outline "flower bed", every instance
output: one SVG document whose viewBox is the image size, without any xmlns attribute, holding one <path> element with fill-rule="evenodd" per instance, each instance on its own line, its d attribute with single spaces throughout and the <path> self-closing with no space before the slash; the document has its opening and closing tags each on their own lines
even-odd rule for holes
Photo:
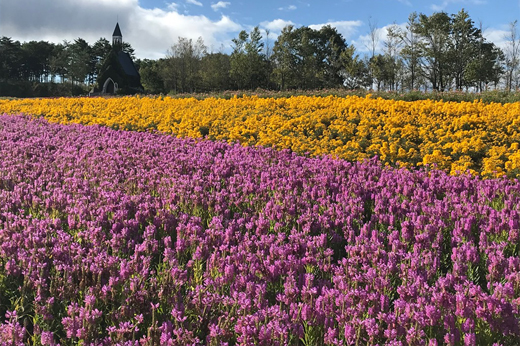
<svg viewBox="0 0 520 346">
<path fill-rule="evenodd" d="M 0 115 L 0 316 L 7 316 L 0 326 L 0 345 L 44 344 L 125 345 L 338 345 L 371 344 L 408 345 L 466 344 L 470 345 L 515 344 L 520 336 L 519 323 L 520 287 L 520 182 L 503 179 L 482 180 L 467 176 L 450 176 L 441 171 L 411 171 L 386 167 L 375 159 L 356 164 L 330 158 L 303 158 L 286 150 L 246 147 L 219 142 L 175 138 L 169 135 L 118 131 L 98 126 L 60 125 L 25 117 Z"/>
<path fill-rule="evenodd" d="M 469 172 L 488 178 L 499 177 L 505 174 L 511 177 L 520 177 L 520 130 L 520 103 L 448 102 L 425 100 L 411 102 L 355 97 L 318 97 L 300 96 L 287 98 L 267 98 L 249 97 L 226 99 L 207 98 L 202 100 L 188 99 L 126 97 L 122 98 L 76 98 L 0 100 L 0 113 L 5 112 L 10 114 L 25 113 L 44 117 L 53 122 L 65 123 L 98 124 L 117 129 L 144 131 L 159 131 L 180 137 L 203 138 L 233 142 L 239 141 L 242 145 L 275 147 L 313 156 L 330 155 L 351 161 L 359 161 L 376 156 L 384 163 L 396 167 L 416 167 L 432 164 L 453 175 Z"/>
</svg>

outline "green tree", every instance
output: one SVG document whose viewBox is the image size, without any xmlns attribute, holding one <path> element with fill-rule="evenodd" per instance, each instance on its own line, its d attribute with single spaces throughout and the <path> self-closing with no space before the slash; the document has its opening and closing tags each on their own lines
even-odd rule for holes
<svg viewBox="0 0 520 346">
<path fill-rule="evenodd" d="M 338 32 L 336 28 L 326 25 L 319 30 L 318 35 L 318 57 L 323 73 L 320 87 L 332 88 L 342 86 L 343 82 L 343 79 L 340 73 L 342 69 L 341 58 L 341 54 L 346 50 L 348 46 L 342 34 Z"/>
<path fill-rule="evenodd" d="M 475 27 L 473 22 L 466 11 L 463 9 L 458 13 L 452 16 L 452 44 L 453 50 L 451 56 L 453 67 L 453 72 L 455 83 L 455 87 L 457 90 L 461 90 L 469 85 L 469 82 L 466 77 L 467 68 L 477 57 L 482 35 L 481 31 Z"/>
<path fill-rule="evenodd" d="M 67 54 L 68 62 L 67 75 L 71 84 L 72 91 L 74 89 L 74 85 L 80 83 L 82 84 L 85 83 L 88 74 L 90 70 L 91 56 L 91 49 L 88 43 L 82 38 L 78 38 L 72 43 L 65 46 L 65 49 Z"/>
<path fill-rule="evenodd" d="M 9 80 L 20 80 L 22 73 L 21 69 L 22 63 L 22 49 L 21 45 L 19 41 L 14 41 L 10 38 L 3 36 L 5 37 L 0 38 L 0 80 L 6 81 Z"/>
<path fill-rule="evenodd" d="M 47 81 L 50 73 L 49 63 L 54 47 L 54 45 L 44 41 L 32 41 L 21 44 L 22 52 L 22 72 L 24 76 L 24 79 L 34 82 L 42 82 Z"/>
<path fill-rule="evenodd" d="M 112 48 L 111 44 L 108 40 L 104 38 L 100 38 L 92 45 L 91 50 L 91 58 L 89 76 L 89 83 L 95 83 L 97 78 L 100 73 L 101 67 L 105 58 L 107 58 Z"/>
<path fill-rule="evenodd" d="M 141 82 L 144 88 L 147 93 L 155 94 L 164 93 L 166 92 L 161 72 L 162 68 L 161 64 L 165 60 L 156 60 L 144 59 L 136 62 L 139 66 L 139 71 L 141 78 Z"/>
<path fill-rule="evenodd" d="M 233 88 L 232 87 L 230 77 L 231 64 L 229 55 L 220 52 L 207 54 L 203 57 L 201 63 L 201 77 L 204 91 L 221 91 Z"/>
<path fill-rule="evenodd" d="M 393 89 L 397 67 L 395 62 L 390 55 L 386 54 L 377 54 L 369 60 L 369 64 L 372 77 L 377 86 L 377 90 L 380 91 L 382 87 L 387 87 L 387 86 L 391 89 Z"/>
<path fill-rule="evenodd" d="M 419 37 L 418 48 L 422 75 L 430 82 L 433 89 L 442 91 L 452 88 L 460 90 L 478 85 L 479 88 L 488 83 L 496 80 L 501 71 L 501 52 L 493 45 L 489 45 L 482 36 L 482 30 L 476 27 L 467 12 L 463 9 L 456 14 L 450 16 L 444 12 L 435 13 L 430 16 L 420 15 L 418 21 L 413 27 L 413 32 Z"/>
<path fill-rule="evenodd" d="M 355 54 L 355 47 L 352 45 L 342 52 L 340 59 L 342 66 L 341 74 L 343 78 L 343 83 L 346 88 L 352 90 L 369 87 L 372 83 L 368 67 L 364 60 L 359 57 L 359 55 Z"/>
<path fill-rule="evenodd" d="M 347 45 L 343 37 L 336 29 L 329 26 L 325 26 L 318 30 L 303 26 L 295 30 L 293 26 L 286 26 L 275 43 L 272 56 L 273 66 L 273 77 L 280 89 L 294 88 L 313 89 L 328 87 L 337 87 L 342 85 L 343 79 L 341 73 L 342 68 L 341 55 L 346 49 Z"/>
<path fill-rule="evenodd" d="M 267 61 L 264 51 L 264 43 L 262 39 L 262 34 L 257 26 L 248 34 L 244 29 L 239 33 L 238 37 L 232 40 L 234 45 L 232 53 L 230 57 L 230 77 L 236 88 L 241 89 L 249 89 L 253 90 L 260 87 L 267 87 L 269 73 Z"/>
<path fill-rule="evenodd" d="M 320 63 L 318 54 L 317 38 L 316 31 L 308 27 L 302 27 L 296 30 L 299 33 L 297 61 L 300 78 L 300 84 L 299 88 L 304 89 L 315 89 L 319 88 L 320 76 L 321 71 L 320 68 Z"/>
<path fill-rule="evenodd" d="M 54 82 L 55 77 L 59 77 L 61 82 L 63 83 L 67 75 L 68 67 L 68 57 L 65 45 L 60 43 L 55 45 L 52 52 L 49 62 L 49 68 L 50 72 L 51 82 Z"/>
<path fill-rule="evenodd" d="M 400 28 L 395 23 L 387 28 L 387 36 L 384 42 L 384 54 L 386 58 L 387 64 L 386 68 L 388 72 L 388 79 L 386 82 L 387 87 L 391 90 L 397 90 L 400 83 L 402 87 L 404 77 L 403 74 L 403 61 L 400 55 L 402 50 L 403 42 L 399 36 L 399 32 Z"/>
<path fill-rule="evenodd" d="M 481 92 L 487 90 L 490 83 L 496 88 L 501 78 L 504 74 L 505 58 L 504 54 L 501 49 L 497 48 L 493 43 L 487 42 L 482 38 L 477 52 L 475 57 L 466 67 L 466 72 L 465 77 L 468 85 L 475 87 L 477 91 Z"/>
<path fill-rule="evenodd" d="M 201 37 L 195 42 L 191 39 L 179 37 L 177 42 L 172 46 L 167 55 L 166 62 L 163 71 L 165 74 L 164 78 L 167 88 L 176 92 L 195 92 L 201 89 L 200 69 L 202 57 L 207 54 L 205 45 Z"/>
<path fill-rule="evenodd" d="M 297 36 L 293 26 L 290 25 L 283 28 L 274 45 L 271 60 L 273 64 L 273 80 L 280 90 L 285 90 L 297 87 L 298 81 L 297 56 L 296 54 L 297 44 Z"/>
<path fill-rule="evenodd" d="M 405 75 L 403 79 L 405 82 L 405 88 L 409 90 L 414 90 L 417 86 L 417 82 L 420 69 L 420 53 L 419 44 L 420 36 L 416 34 L 418 22 L 418 14 L 414 12 L 409 15 L 405 30 L 398 27 L 394 27 L 387 32 L 390 39 L 400 41 L 401 48 L 399 53 L 404 65 Z"/>
<path fill-rule="evenodd" d="M 123 42 L 122 45 L 122 51 L 129 54 L 133 61 L 136 57 L 135 55 L 135 51 L 131 44 L 127 42 Z"/>
<path fill-rule="evenodd" d="M 420 13 L 417 25 L 414 27 L 415 33 L 421 38 L 418 44 L 421 55 L 420 59 L 422 66 L 421 71 L 426 79 L 431 83 L 433 90 L 440 91 L 444 91 L 449 87 L 452 76 L 452 62 L 450 53 L 452 49 L 451 34 L 452 25 L 450 16 L 444 12 L 439 12 L 428 16 Z"/>
</svg>

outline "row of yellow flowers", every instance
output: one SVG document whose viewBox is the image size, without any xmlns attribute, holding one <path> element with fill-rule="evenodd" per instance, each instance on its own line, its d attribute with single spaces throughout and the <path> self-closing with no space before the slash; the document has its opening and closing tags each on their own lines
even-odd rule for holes
<svg viewBox="0 0 520 346">
<path fill-rule="evenodd" d="M 513 177 L 520 176 L 520 103 L 502 104 L 475 102 L 452 103 L 426 100 L 411 102 L 355 97 L 321 97 L 259 98 L 254 96 L 229 99 L 208 98 L 203 100 L 162 97 L 89 98 L 34 99 L 0 100 L 0 113 L 18 114 L 22 113 L 45 117 L 52 122 L 66 123 L 99 124 L 115 128 L 142 131 L 153 129 L 181 137 L 207 138 L 215 140 L 239 141 L 244 145 L 274 146 L 312 155 L 330 154 L 348 160 L 360 160 L 378 155 L 381 160 L 389 164 L 409 167 L 433 164 L 453 174 L 469 171 L 487 177 L 506 175 Z"/>
</svg>

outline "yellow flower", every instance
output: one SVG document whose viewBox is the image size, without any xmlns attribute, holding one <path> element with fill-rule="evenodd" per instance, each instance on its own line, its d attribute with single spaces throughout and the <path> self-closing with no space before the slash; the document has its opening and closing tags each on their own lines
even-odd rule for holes
<svg viewBox="0 0 520 346">
<path fill-rule="evenodd" d="M 377 155 L 385 164 L 404 167 L 434 165 L 453 174 L 469 171 L 489 178 L 506 173 L 512 177 L 520 177 L 520 156 L 518 152 L 520 140 L 520 103 L 503 104 L 476 102 L 463 102 L 459 103 L 428 100 L 411 102 L 377 99 L 367 97 L 313 97 L 303 96 L 284 98 L 235 97 L 231 99 L 210 98 L 199 100 L 194 98 L 178 99 L 167 97 L 80 98 L 0 100 L 0 113 L 17 114 L 22 113 L 45 118 L 52 122 L 67 124 L 76 123 L 87 125 L 98 124 L 117 129 L 140 131 L 160 131 L 180 137 L 202 138 L 232 142 L 238 141 L 243 145 L 258 145 L 275 147 L 279 149 L 288 148 L 301 154 L 318 155 L 329 155 L 346 160 L 361 160 Z"/>
</svg>

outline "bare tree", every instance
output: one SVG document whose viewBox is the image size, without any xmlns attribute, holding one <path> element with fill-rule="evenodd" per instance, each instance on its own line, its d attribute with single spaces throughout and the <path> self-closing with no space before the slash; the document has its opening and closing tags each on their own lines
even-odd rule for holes
<svg viewBox="0 0 520 346">
<path fill-rule="evenodd" d="M 266 59 L 268 59 L 269 60 L 272 53 L 272 50 L 270 44 L 270 39 L 269 34 L 270 36 L 270 31 L 269 29 L 265 29 L 265 43 L 264 45 L 265 49 L 265 53 Z"/>
<path fill-rule="evenodd" d="M 369 76 L 371 80 L 377 72 L 375 69 L 376 64 L 369 63 L 375 59 L 375 54 L 380 37 L 380 33 L 377 27 L 377 22 L 372 20 L 371 16 L 368 21 L 369 31 L 369 42 L 366 46 L 371 53 L 371 57 L 367 59 L 366 63 L 369 68 Z M 379 88 L 379 84 L 377 87 Z"/>
<path fill-rule="evenodd" d="M 510 31 L 506 37 L 507 45 L 505 49 L 506 61 L 506 90 L 511 91 L 513 87 L 513 83 L 515 83 L 515 87 L 518 88 L 518 82 L 516 76 L 518 72 L 519 62 L 520 48 L 520 44 L 518 36 L 518 32 L 517 19 L 509 24 Z"/>
<path fill-rule="evenodd" d="M 199 88 L 201 83 L 200 72 L 200 63 L 202 59 L 207 53 L 207 49 L 201 36 L 195 42 L 191 39 L 179 37 L 177 43 L 173 44 L 167 54 L 165 76 L 166 83 L 169 88 L 177 92 L 194 92 Z"/>
<path fill-rule="evenodd" d="M 387 28 L 387 36 L 384 42 L 384 52 L 388 59 L 389 80 L 390 84 L 390 90 L 396 90 L 399 79 L 399 70 L 401 70 L 402 62 L 399 55 L 402 47 L 403 43 L 399 36 L 399 26 L 395 23 Z"/>
<path fill-rule="evenodd" d="M 375 52 L 380 39 L 380 33 L 377 27 L 377 22 L 372 20 L 370 17 L 368 21 L 369 30 L 370 46 L 366 47 L 371 51 L 371 58 L 375 57 Z"/>
<path fill-rule="evenodd" d="M 399 28 L 393 33 L 401 39 L 403 45 L 400 53 L 403 60 L 408 71 L 408 88 L 413 91 L 417 86 L 417 82 L 419 78 L 420 62 L 420 53 L 419 49 L 420 37 L 416 34 L 418 22 L 418 14 L 414 12 L 409 15 L 405 30 Z"/>
</svg>

